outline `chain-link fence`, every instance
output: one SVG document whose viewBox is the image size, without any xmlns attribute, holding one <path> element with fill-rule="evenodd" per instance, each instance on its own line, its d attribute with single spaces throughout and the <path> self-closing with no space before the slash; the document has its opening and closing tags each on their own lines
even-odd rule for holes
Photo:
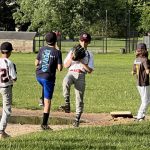
<svg viewBox="0 0 150 150">
<path fill-rule="evenodd" d="M 131 35 L 127 38 L 109 38 L 103 37 L 96 35 L 98 36 L 92 36 L 92 40 L 88 47 L 92 52 L 97 53 L 129 53 L 135 50 L 138 42 L 138 36 L 137 32 L 131 32 Z M 58 41 L 58 45 L 61 51 L 63 52 L 67 52 L 75 45 L 79 43 L 79 39 L 77 38 L 74 40 L 66 39 L 62 39 L 61 36 L 59 36 Z M 38 51 L 40 47 L 45 46 L 46 44 L 45 40 L 44 35 L 37 34 L 34 40 L 34 52 L 36 52 Z"/>
</svg>

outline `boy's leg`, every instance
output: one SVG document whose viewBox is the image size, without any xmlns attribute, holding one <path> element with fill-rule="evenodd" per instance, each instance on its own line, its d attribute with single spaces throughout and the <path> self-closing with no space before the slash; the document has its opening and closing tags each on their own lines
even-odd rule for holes
<svg viewBox="0 0 150 150">
<path fill-rule="evenodd" d="M 138 90 L 140 94 L 141 98 L 141 104 L 139 110 L 138 109 L 137 119 L 141 119 L 145 117 L 145 115 L 148 105 L 150 101 L 150 86 L 146 86 L 140 87 L 138 85 Z"/>
<path fill-rule="evenodd" d="M 73 77 L 71 73 L 68 73 L 65 77 L 63 81 L 63 94 L 65 101 L 65 105 L 60 106 L 60 109 L 63 109 L 66 113 L 70 113 L 70 88 L 73 83 Z"/>
<path fill-rule="evenodd" d="M 75 88 L 76 102 L 76 116 L 75 121 L 73 125 L 73 126 L 78 127 L 79 125 L 80 118 L 82 113 L 83 113 L 84 103 L 83 101 L 85 89 L 85 74 L 80 74 L 78 79 L 76 80 L 75 84 Z"/>
<path fill-rule="evenodd" d="M 39 106 L 44 106 L 44 88 L 42 86 L 42 96 L 40 98 L 39 102 Z"/>
<path fill-rule="evenodd" d="M 4 132 L 7 126 L 9 115 L 10 117 L 11 111 L 12 97 L 12 86 L 8 86 L 7 88 L 1 88 L 1 90 L 0 90 L 2 95 L 3 101 L 3 109 L 0 125 L 0 131 L 3 131 Z"/>
<path fill-rule="evenodd" d="M 41 125 L 42 129 L 47 130 L 45 129 L 50 129 L 50 127 L 48 125 L 48 121 L 51 107 L 51 100 L 44 98 L 44 104 L 43 117 L 43 121 Z"/>
<path fill-rule="evenodd" d="M 51 105 L 51 100 L 53 96 L 54 89 L 55 83 L 53 81 L 49 81 L 45 80 L 43 82 L 43 86 L 44 92 L 43 90 L 44 96 L 44 106 L 43 115 L 43 119 L 42 126 L 41 124 L 42 129 L 46 130 L 47 129 L 51 129 L 48 125 L 48 121 L 50 113 Z"/>
</svg>

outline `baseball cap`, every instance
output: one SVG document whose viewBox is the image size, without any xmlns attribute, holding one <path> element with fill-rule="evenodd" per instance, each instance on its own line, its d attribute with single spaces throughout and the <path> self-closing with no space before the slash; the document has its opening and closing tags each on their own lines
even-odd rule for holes
<svg viewBox="0 0 150 150">
<path fill-rule="evenodd" d="M 8 42 L 5 42 L 1 44 L 0 50 L 3 52 L 9 52 L 13 50 L 12 44 Z"/>
<path fill-rule="evenodd" d="M 48 32 L 45 37 L 45 39 L 48 44 L 52 44 L 56 43 L 57 39 L 56 33 L 54 32 Z"/>
<path fill-rule="evenodd" d="M 90 34 L 86 33 L 82 33 L 80 36 L 80 40 L 82 41 L 89 42 L 91 41 L 91 38 Z"/>
<path fill-rule="evenodd" d="M 139 43 L 137 46 L 137 50 L 146 50 L 147 52 L 147 47 L 145 43 Z"/>
</svg>

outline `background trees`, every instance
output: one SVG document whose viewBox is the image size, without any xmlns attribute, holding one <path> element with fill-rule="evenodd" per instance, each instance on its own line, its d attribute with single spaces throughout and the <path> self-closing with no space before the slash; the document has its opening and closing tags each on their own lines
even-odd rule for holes
<svg viewBox="0 0 150 150">
<path fill-rule="evenodd" d="M 21 30 L 37 31 L 41 33 L 44 33 L 50 30 L 54 30 L 63 32 L 64 36 L 68 36 L 73 39 L 75 35 L 82 31 L 87 31 L 93 34 L 104 35 L 106 28 L 106 23 L 107 21 L 108 36 L 124 36 L 125 32 L 125 28 L 130 25 L 131 30 L 137 30 L 141 33 L 148 32 L 150 29 L 150 21 L 149 17 L 150 13 L 150 9 L 149 0 L 89 0 L 56 0 L 13 0 L 14 5 L 9 5 L 13 2 L 10 0 L 2 0 L 0 7 L 0 17 L 1 21 L 0 26 L 4 26 L 6 31 L 11 29 L 10 28 L 14 29 L 14 25 L 21 26 Z M 13 25 L 10 25 L 10 22 L 13 22 Z M 8 17 L 10 19 L 5 19 Z"/>
<path fill-rule="evenodd" d="M 16 10 L 16 5 L 15 0 L 1 0 L 0 3 L 0 29 L 3 30 L 14 30 L 15 26 L 15 22 L 12 15 Z"/>
</svg>

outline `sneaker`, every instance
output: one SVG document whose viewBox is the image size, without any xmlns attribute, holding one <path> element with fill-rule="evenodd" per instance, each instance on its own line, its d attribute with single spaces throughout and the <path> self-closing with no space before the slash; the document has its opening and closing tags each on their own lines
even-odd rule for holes
<svg viewBox="0 0 150 150">
<path fill-rule="evenodd" d="M 135 121 L 140 121 L 138 122 L 145 120 L 145 116 L 144 116 L 141 118 L 134 117 L 135 119 Z"/>
<path fill-rule="evenodd" d="M 9 133 L 8 135 L 4 130 L 1 134 L 0 132 L 0 139 L 6 138 L 10 137 Z"/>
<path fill-rule="evenodd" d="M 44 106 L 44 103 L 42 99 L 40 99 L 39 102 L 39 106 Z"/>
<path fill-rule="evenodd" d="M 41 129 L 44 130 L 54 130 L 51 128 L 47 125 L 41 125 Z"/>
<path fill-rule="evenodd" d="M 75 127 L 79 127 L 79 121 L 75 120 L 73 123 L 74 128 Z"/>
<path fill-rule="evenodd" d="M 63 105 L 59 107 L 59 110 L 65 111 L 65 113 L 70 113 L 70 105 Z"/>
</svg>

